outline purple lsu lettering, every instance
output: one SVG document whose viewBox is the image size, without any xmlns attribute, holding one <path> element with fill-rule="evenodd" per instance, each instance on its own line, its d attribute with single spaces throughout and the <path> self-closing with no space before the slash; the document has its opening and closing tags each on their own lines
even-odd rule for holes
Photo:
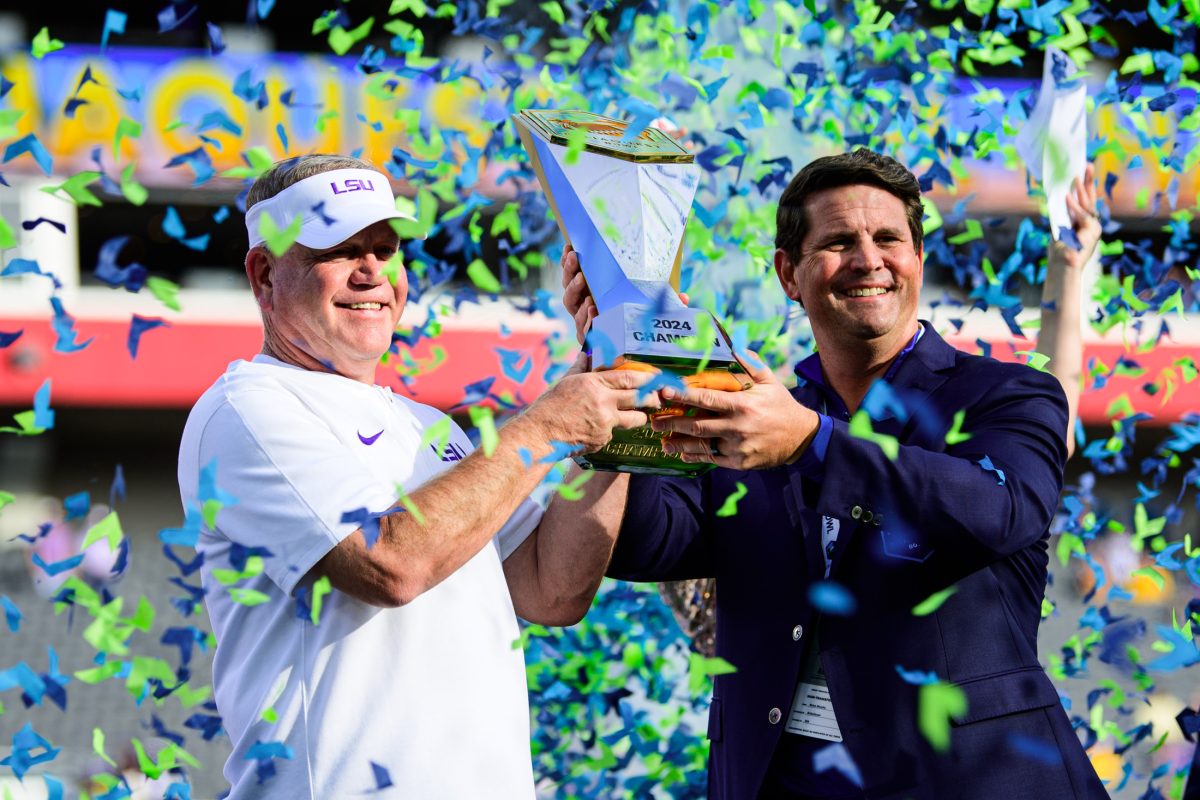
<svg viewBox="0 0 1200 800">
<path fill-rule="evenodd" d="M 358 179 L 347 179 L 342 182 L 342 188 L 339 187 L 337 182 L 331 182 L 331 187 L 335 195 L 349 192 L 360 191 L 373 191 L 373 186 L 371 181 Z"/>
</svg>

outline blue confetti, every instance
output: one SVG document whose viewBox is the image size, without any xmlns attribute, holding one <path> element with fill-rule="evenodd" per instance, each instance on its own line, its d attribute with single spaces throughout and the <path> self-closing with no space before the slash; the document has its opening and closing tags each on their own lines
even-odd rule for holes
<svg viewBox="0 0 1200 800">
<path fill-rule="evenodd" d="M 12 753 L 4 759 L 0 759 L 0 765 L 9 766 L 20 781 L 31 767 L 53 760 L 60 752 L 59 748 L 54 748 L 49 741 L 34 730 L 28 722 L 12 737 Z"/>
<path fill-rule="evenodd" d="M 11 633 L 18 633 L 22 616 L 19 609 L 13 601 L 6 595 L 0 595 L 0 605 L 4 610 L 5 620 L 8 628 Z"/>
<path fill-rule="evenodd" d="M 53 166 L 53 159 L 48 151 L 35 134 L 31 133 L 18 140 L 9 144 L 5 150 L 3 163 L 6 163 L 20 155 L 27 153 L 32 157 L 47 177 L 52 174 Z"/>
<path fill-rule="evenodd" d="M 111 34 L 124 35 L 126 30 L 127 14 L 111 8 L 106 10 L 101 39 L 101 52 L 106 50 L 109 40 Z"/>
<path fill-rule="evenodd" d="M 188 238 L 180 216 L 174 206 L 168 206 L 162 226 L 164 233 L 186 247 L 201 252 L 207 249 L 210 237 L 209 233 Z"/>
<path fill-rule="evenodd" d="M 170 323 L 161 318 L 148 318 L 133 314 L 131 320 L 127 341 L 127 348 L 132 359 L 136 359 L 141 337 L 145 332 L 161 327 L 170 327 Z"/>
<path fill-rule="evenodd" d="M 55 424 L 55 413 L 50 407 L 51 385 L 51 379 L 47 378 L 36 392 L 33 399 L 34 421 L 34 427 L 46 430 L 53 429 Z"/>
<path fill-rule="evenodd" d="M 63 505 L 65 512 L 65 520 L 70 520 L 86 516 L 90 508 L 90 497 L 88 491 L 83 491 L 64 498 Z"/>
<path fill-rule="evenodd" d="M 977 463 L 986 471 L 996 473 L 998 480 L 998 485 L 1004 486 L 1005 482 L 1005 476 L 1003 471 L 993 465 L 990 459 L 986 454 Z"/>
<path fill-rule="evenodd" d="M 84 560 L 84 554 L 80 554 L 48 564 L 47 565 L 37 552 L 32 555 L 32 563 L 43 571 L 47 575 L 52 577 L 64 572 L 75 568 Z"/>
<path fill-rule="evenodd" d="M 808 591 L 808 600 L 813 607 L 825 613 L 837 616 L 845 616 L 852 615 L 856 609 L 856 600 L 849 590 L 837 582 L 829 580 L 823 580 L 810 585 Z"/>
</svg>

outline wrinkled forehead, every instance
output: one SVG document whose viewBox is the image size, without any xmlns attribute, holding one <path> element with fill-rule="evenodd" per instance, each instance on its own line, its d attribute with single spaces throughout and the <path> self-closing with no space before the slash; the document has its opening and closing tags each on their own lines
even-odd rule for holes
<svg viewBox="0 0 1200 800">
<path fill-rule="evenodd" d="M 876 214 L 895 215 L 900 222 L 907 224 L 907 217 L 904 202 L 897 196 L 886 189 L 872 184 L 855 183 L 817 190 L 806 197 L 804 201 L 804 207 L 810 214 L 810 223 L 818 224 L 826 220 L 823 215 L 861 211 L 869 211 Z"/>
</svg>

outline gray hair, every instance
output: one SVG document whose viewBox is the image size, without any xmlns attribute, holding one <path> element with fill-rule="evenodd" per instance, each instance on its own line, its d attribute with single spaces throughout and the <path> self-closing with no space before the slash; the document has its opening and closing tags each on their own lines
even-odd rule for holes
<svg viewBox="0 0 1200 800">
<path fill-rule="evenodd" d="M 341 169 L 362 169 L 378 171 L 372 164 L 357 158 L 347 156 L 328 154 L 312 154 L 282 160 L 276 163 L 255 179 L 247 194 L 246 203 L 247 210 L 257 203 L 273 197 L 295 183 L 321 173 Z"/>
</svg>

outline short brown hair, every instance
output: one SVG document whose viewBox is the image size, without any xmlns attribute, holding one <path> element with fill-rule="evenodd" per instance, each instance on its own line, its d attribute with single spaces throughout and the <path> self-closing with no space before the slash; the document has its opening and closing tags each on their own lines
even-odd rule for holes
<svg viewBox="0 0 1200 800">
<path fill-rule="evenodd" d="M 866 184 L 876 186 L 892 194 L 903 202 L 915 250 L 920 249 L 923 239 L 923 208 L 919 183 L 914 175 L 897 160 L 864 147 L 849 153 L 819 158 L 806 165 L 793 177 L 780 199 L 776 216 L 776 234 L 775 245 L 794 259 L 798 258 L 801 246 L 811 226 L 804 209 L 804 203 L 809 196 L 822 190 L 857 184 Z"/>
<path fill-rule="evenodd" d="M 363 169 L 377 171 L 373 165 L 358 158 L 329 154 L 311 154 L 282 160 L 272 165 L 268 170 L 257 177 L 249 189 L 246 200 L 246 211 L 258 202 L 271 198 L 295 183 L 321 173 L 341 169 Z"/>
</svg>

